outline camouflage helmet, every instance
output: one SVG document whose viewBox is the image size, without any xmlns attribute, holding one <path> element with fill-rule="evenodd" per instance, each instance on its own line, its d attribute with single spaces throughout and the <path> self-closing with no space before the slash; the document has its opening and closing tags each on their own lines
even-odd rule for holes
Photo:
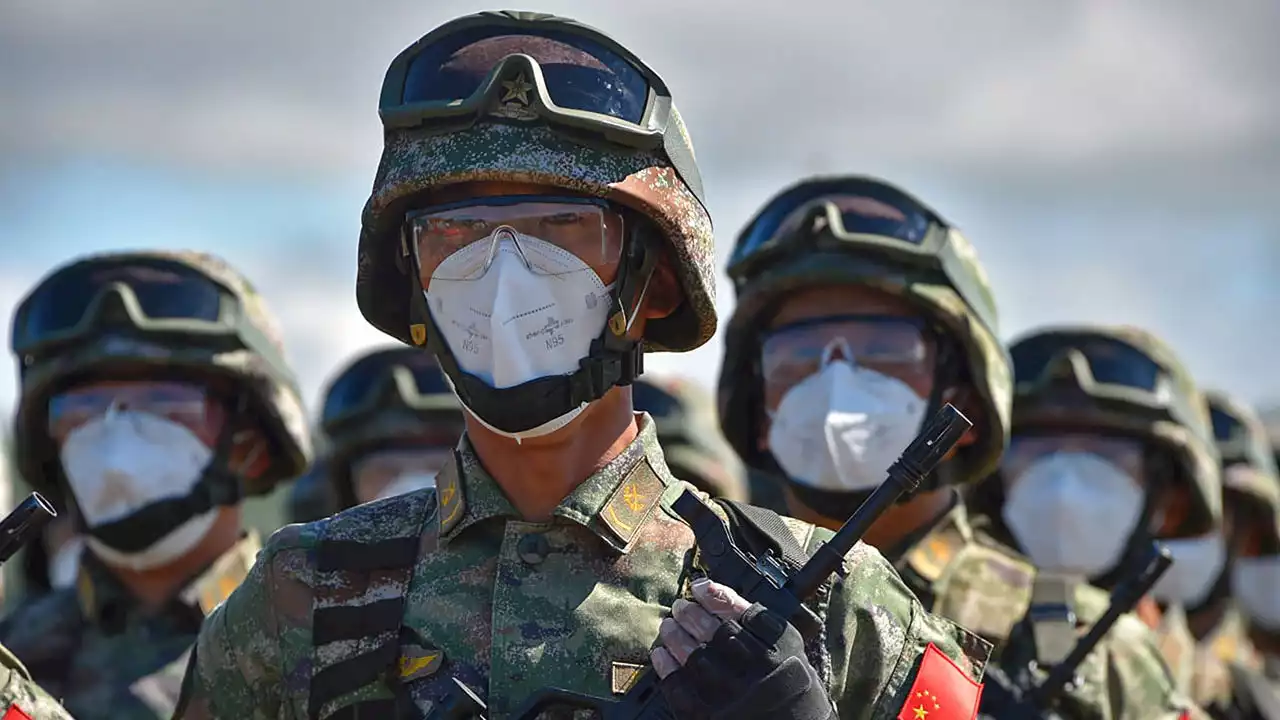
<svg viewBox="0 0 1280 720">
<path fill-rule="evenodd" d="M 1213 531 L 1221 520 L 1221 487 L 1219 463 L 1205 397 L 1170 347 L 1149 332 L 1129 326 L 1065 326 L 1036 330 L 1009 345 L 1015 368 L 1013 427 L 1015 434 L 1060 429 L 1110 432 L 1138 437 L 1169 453 L 1177 480 L 1185 484 L 1191 497 L 1191 508 L 1185 523 L 1171 531 L 1171 537 L 1197 536 Z"/>
<path fill-rule="evenodd" d="M 805 179 L 773 197 L 740 232 L 727 270 L 737 292 L 737 305 L 726 331 L 724 360 L 719 380 L 720 423 L 732 447 L 752 466 L 763 462 L 756 444 L 761 409 L 759 351 L 761 332 L 787 294 L 818 285 L 855 285 L 881 290 L 912 303 L 958 347 L 964 372 L 962 382 L 976 390 L 983 411 L 978 421 L 979 440 L 944 463 L 947 482 L 964 483 L 979 480 L 996 466 L 1008 440 L 1012 382 L 1008 355 L 998 339 L 998 316 L 989 281 L 972 245 L 959 231 L 913 196 L 883 180 L 862 176 L 836 176 Z M 909 242 L 877 234 L 845 232 L 835 197 L 867 197 L 912 210 L 920 220 L 919 235 Z M 781 213 L 788 217 L 766 224 L 766 219 Z"/>
<path fill-rule="evenodd" d="M 732 500 L 747 501 L 745 473 L 740 460 L 720 435 L 714 397 L 696 383 L 686 378 L 645 376 L 632 383 L 632 398 L 635 409 L 649 413 L 653 418 L 658 439 L 669 467 L 676 477 L 689 481 L 710 494 Z"/>
<path fill-rule="evenodd" d="M 683 351 L 698 347 L 711 337 L 716 327 L 713 234 L 690 138 L 663 82 L 632 53 L 596 29 L 565 18 L 539 13 L 504 11 L 467 15 L 438 27 L 397 56 L 386 75 L 379 109 L 384 126 L 384 148 L 369 200 L 363 210 L 356 295 L 363 317 L 380 330 L 406 344 L 424 345 L 425 331 L 410 303 L 419 286 L 401 232 L 406 212 L 430 193 L 451 185 L 477 181 L 505 181 L 543 185 L 607 199 L 649 218 L 662 234 L 686 299 L 673 315 L 649 322 L 644 333 L 646 351 Z M 637 72 L 648 85 L 648 99 L 640 125 L 609 122 L 555 105 L 540 85 L 531 93 L 503 92 L 503 83 L 525 82 L 523 72 L 543 77 L 530 56 L 519 52 L 494 58 L 488 77 L 470 98 L 447 102 L 414 101 L 409 95 L 414 60 L 426 50 L 458 33 L 479 31 L 498 27 L 504 35 L 532 34 L 585 39 Z"/>
<path fill-rule="evenodd" d="M 438 435 L 441 445 L 452 447 L 462 433 L 464 425 L 463 412 L 435 358 L 429 353 L 403 346 L 393 346 L 374 350 L 358 357 L 336 374 L 325 390 L 320 426 L 327 443 L 325 466 L 340 509 L 358 504 L 351 483 L 351 462 L 363 453 L 396 445 L 418 444 L 431 435 Z"/>
<path fill-rule="evenodd" d="M 260 427 L 270 444 L 270 463 L 262 474 L 242 481 L 244 493 L 263 495 L 278 483 L 301 474 L 311 462 L 311 443 L 296 379 L 285 358 L 280 331 L 263 300 L 246 278 L 215 256 L 199 252 L 136 251 L 88 255 L 56 269 L 41 280 L 17 306 L 10 343 L 19 364 L 20 392 L 15 424 L 15 457 L 20 472 L 37 490 L 53 492 L 63 481 L 61 464 L 46 425 L 49 399 L 70 385 L 87 378 L 113 373 L 128 375 L 144 369 L 148 377 L 199 378 L 229 382 L 240 404 L 228 419 L 228 428 Z M 202 294 L 199 303 L 209 319 L 193 319 L 168 301 L 156 284 L 185 285 Z M 151 283 L 146 292 L 132 289 Z"/>
<path fill-rule="evenodd" d="M 1280 476 L 1266 428 L 1258 414 L 1248 405 L 1224 393 L 1217 391 L 1206 391 L 1212 427 L 1223 470 L 1222 481 L 1224 491 L 1236 493 L 1271 519 L 1269 532 L 1270 554 L 1280 552 Z"/>
</svg>

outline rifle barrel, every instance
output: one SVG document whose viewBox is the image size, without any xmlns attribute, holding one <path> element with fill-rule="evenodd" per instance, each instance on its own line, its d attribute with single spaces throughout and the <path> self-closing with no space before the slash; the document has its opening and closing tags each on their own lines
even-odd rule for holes
<svg viewBox="0 0 1280 720">
<path fill-rule="evenodd" d="M 0 563 L 5 562 L 23 546 L 39 533 L 48 522 L 57 516 L 56 510 L 39 492 L 33 492 L 0 522 Z"/>
</svg>

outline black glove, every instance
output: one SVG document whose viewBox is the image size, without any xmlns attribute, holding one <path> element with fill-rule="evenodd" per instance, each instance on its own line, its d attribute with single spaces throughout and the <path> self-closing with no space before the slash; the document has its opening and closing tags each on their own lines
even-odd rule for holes
<svg viewBox="0 0 1280 720">
<path fill-rule="evenodd" d="M 816 672 L 805 657 L 803 640 L 796 628 L 757 602 L 749 607 L 738 622 L 725 620 L 710 641 L 690 655 L 685 664 L 662 680 L 659 685 L 674 716 L 683 720 L 749 720 L 753 719 L 834 720 L 839 716 Z"/>
</svg>

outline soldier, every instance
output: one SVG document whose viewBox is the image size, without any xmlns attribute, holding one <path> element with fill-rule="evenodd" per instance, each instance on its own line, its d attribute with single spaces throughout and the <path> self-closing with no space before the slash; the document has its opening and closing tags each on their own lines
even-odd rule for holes
<svg viewBox="0 0 1280 720">
<path fill-rule="evenodd" d="M 316 457 L 308 472 L 294 480 L 287 497 L 285 511 L 288 523 L 306 523 L 318 520 L 338 512 L 337 501 L 330 485 L 318 434 L 313 432 L 313 439 L 316 445 Z"/>
<path fill-rule="evenodd" d="M 1260 568 L 1245 572 L 1246 576 L 1253 575 L 1258 587 L 1254 591 L 1258 596 L 1253 603 L 1254 609 L 1243 608 L 1249 620 L 1249 638 L 1263 657 L 1265 675 L 1271 681 L 1273 689 L 1280 693 L 1280 608 L 1274 599 L 1280 598 L 1280 570 L 1274 569 L 1280 562 L 1272 559 L 1258 564 Z M 1268 416 L 1267 428 L 1268 436 L 1275 458 L 1280 466 L 1280 411 L 1273 410 Z M 1267 589 L 1267 581 L 1258 582 L 1257 578 L 1264 577 L 1269 573 L 1271 586 Z M 1269 564 L 1272 570 L 1263 569 Z M 1263 599 L 1271 598 L 1270 604 Z"/>
<path fill-rule="evenodd" d="M 8 649 L 0 644 L 0 708 L 3 712 L 0 719 L 5 720 L 73 720 L 65 708 L 32 681 L 30 673 Z"/>
<path fill-rule="evenodd" d="M 452 456 L 452 451 L 463 431 L 462 411 L 434 357 L 416 348 L 398 347 L 378 349 L 359 357 L 334 378 L 325 393 L 320 427 L 329 444 L 324 466 L 330 494 L 336 501 L 335 512 L 374 500 L 435 486 L 435 477 Z"/>
<path fill-rule="evenodd" d="M 650 658 L 676 717 L 705 717 L 720 706 L 733 717 L 834 717 L 896 717 L 932 691 L 954 717 L 972 717 L 988 647 L 979 639 L 925 612 L 879 555 L 861 547 L 848 554 L 846 576 L 831 579 L 821 595 L 823 639 L 804 653 L 794 629 L 772 612 L 751 612 L 733 590 L 695 577 L 694 535 L 671 507 L 684 488 L 668 471 L 650 417 L 633 413 L 630 390 L 646 351 L 688 351 L 708 341 L 715 329 L 713 240 L 691 144 L 663 82 L 633 54 L 604 34 L 570 20 L 537 13 L 487 12 L 456 19 L 431 32 L 392 61 L 381 96 L 386 148 L 363 223 L 356 294 L 366 320 L 403 343 L 429 346 L 465 408 L 466 431 L 435 487 L 363 505 L 317 523 L 285 527 L 270 540 L 248 580 L 204 623 L 180 717 L 392 717 L 396 711 L 425 711 L 456 696 L 456 680 L 486 699 L 490 718 L 505 718 L 532 693 L 549 685 L 606 698 L 623 691 Z M 809 548 L 831 536 L 803 523 L 777 523 L 770 540 Z M 767 625 L 782 633 L 774 653 L 750 637 Z"/>
<path fill-rule="evenodd" d="M 1190 665 L 1190 693 L 1197 702 L 1219 718 L 1267 717 L 1260 709 L 1271 706 L 1280 711 L 1280 696 L 1266 689 L 1261 677 L 1263 660 L 1248 638 L 1247 617 L 1241 607 L 1251 608 L 1256 616 L 1265 619 L 1267 611 L 1278 606 L 1275 598 L 1280 586 L 1267 580 L 1268 567 L 1274 567 L 1280 553 L 1280 475 L 1263 425 L 1253 409 L 1222 393 L 1207 393 L 1212 426 L 1223 469 L 1223 529 L 1201 537 L 1166 541 L 1176 561 L 1154 594 L 1165 603 L 1182 605 L 1195 650 L 1173 660 Z M 1256 697 L 1259 692 L 1268 692 L 1269 698 Z"/>
<path fill-rule="evenodd" d="M 278 482 L 304 471 L 311 454 L 299 395 L 268 311 L 243 277 L 212 256 L 195 253 L 130 252 L 90 256 L 60 267 L 41 281 L 17 306 L 11 344 L 19 365 L 20 393 L 15 422 L 15 454 L 19 470 L 37 490 L 49 490 L 66 501 L 86 542 L 75 586 L 32 599 L 0 623 L 0 638 L 30 669 L 36 680 L 81 719 L 170 717 L 176 701 L 183 668 L 205 613 L 222 601 L 246 574 L 260 545 L 241 529 L 240 499 L 268 492 Z"/>
<path fill-rule="evenodd" d="M 770 477 L 794 515 L 828 527 L 838 527 L 870 494 L 896 456 L 926 418 L 946 401 L 955 404 L 975 422 L 974 430 L 916 493 L 885 514 L 866 535 L 897 568 L 926 606 L 1001 645 L 1030 606 L 1035 568 L 1026 558 L 972 526 L 957 488 L 989 475 L 1002 455 L 1008 434 L 1012 384 L 1008 355 L 999 343 L 996 310 L 982 266 L 966 238 L 915 198 L 882 180 L 849 176 L 808 179 L 773 197 L 740 234 L 728 268 L 739 299 L 727 329 L 725 361 L 720 378 L 721 423 L 727 438 L 760 478 Z M 1092 692 L 1084 706 L 1101 712 L 1107 687 L 1105 678 L 1075 693 L 1077 703 Z M 1116 644 L 1110 656 L 1125 656 L 1129 650 Z"/>
<path fill-rule="evenodd" d="M 1105 600 L 1085 584 L 1110 590 L 1139 556 L 1149 551 L 1154 537 L 1196 537 L 1215 530 L 1221 516 L 1218 466 L 1205 401 L 1172 351 L 1151 334 L 1132 328 L 1082 326 L 1042 329 L 1010 345 L 1015 373 L 1012 439 L 998 472 L 974 487 L 969 504 L 994 536 L 1026 553 L 1044 576 L 1059 579 L 1078 617 L 1092 622 L 1104 611 Z M 1106 667 L 1085 664 L 1083 676 L 1115 674 L 1113 682 L 1124 686 L 1114 700 L 1135 713 L 1146 704 L 1161 708 L 1188 701 L 1177 689 L 1152 635 L 1129 617 L 1115 627 L 1111 647 L 1121 655 Z M 1040 641 L 1039 637 L 1055 638 L 1057 619 L 1049 618 L 1036 625 L 1037 643 L 1065 653 L 1063 642 Z M 1019 655 L 1043 662 L 1044 648 L 1027 649 Z M 1149 614 L 1155 605 L 1148 597 L 1140 609 Z"/>
<path fill-rule="evenodd" d="M 747 492 L 741 461 L 723 439 L 717 420 L 714 397 L 691 380 L 675 377 L 637 379 L 632 386 L 633 405 L 638 412 L 647 412 L 654 420 L 657 436 L 672 475 L 689 482 L 699 489 L 711 495 L 741 502 L 747 502 Z"/>
</svg>

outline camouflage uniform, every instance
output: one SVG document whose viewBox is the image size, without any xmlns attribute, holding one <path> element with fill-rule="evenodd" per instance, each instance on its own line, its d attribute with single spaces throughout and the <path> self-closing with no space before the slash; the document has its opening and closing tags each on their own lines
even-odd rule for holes
<svg viewBox="0 0 1280 720">
<path fill-rule="evenodd" d="M 57 496 L 72 499 L 53 439 L 49 436 L 45 415 L 50 396 L 80 379 L 108 379 L 125 370 L 133 377 L 204 379 L 230 384 L 243 392 L 241 408 L 229 410 L 223 438 L 242 428 L 258 428 L 273 448 L 264 471 L 250 480 L 236 475 L 216 449 L 207 476 L 211 505 L 235 505 L 242 496 L 267 494 L 276 483 L 299 474 L 309 464 L 310 443 L 294 378 L 284 363 L 277 330 L 258 295 L 241 276 L 216 257 L 195 253 L 143 252 L 91 256 L 58 269 L 33 290 L 17 311 L 14 328 L 23 327 L 46 284 L 58 282 L 59 275 L 110 267 L 142 267 L 168 269 L 213 282 L 222 294 L 223 309 L 235 302 L 234 321 L 218 329 L 193 325 L 190 333 L 173 328 L 186 319 L 164 318 L 169 327 L 157 328 L 127 282 L 107 284 L 88 304 L 71 343 L 29 351 L 15 328 L 15 350 L 21 365 L 21 394 L 15 427 L 17 465 L 37 490 L 50 489 Z M 145 609 L 90 550 L 83 555 L 76 587 L 31 597 L 0 623 L 0 638 L 30 669 L 33 677 L 79 718 L 167 718 L 172 714 L 187 657 L 206 613 L 223 600 L 247 574 L 260 545 L 251 532 L 221 555 L 159 610 Z"/>
<path fill-rule="evenodd" d="M 690 379 L 673 377 L 638 379 L 632 386 L 634 408 L 638 411 L 647 412 L 655 420 L 657 432 L 668 466 L 675 476 L 714 496 L 745 502 L 747 494 L 742 463 L 720 434 L 714 398 Z"/>
<path fill-rule="evenodd" d="M 1188 490 L 1191 501 L 1186 520 L 1173 531 L 1177 537 L 1192 537 L 1211 531 L 1221 519 L 1219 479 L 1204 398 L 1169 348 L 1148 333 L 1133 328 L 1073 327 L 1038 331 L 1010 345 L 1016 376 L 1013 413 L 1013 433 L 1092 430 L 1144 436 L 1174 459 L 1170 476 Z M 1109 705 L 1096 706 L 1091 717 L 1145 717 L 1157 707 L 1172 715 L 1185 708 L 1196 717 L 1203 711 L 1190 708 L 1190 700 L 1179 690 L 1161 651 L 1161 639 L 1134 615 L 1123 616 L 1106 640 L 1112 697 Z M 1119 342 L 1158 366 L 1167 395 L 1152 404 L 1142 389 L 1096 382 L 1083 348 L 1093 342 Z M 974 487 L 969 503 L 993 537 L 1016 544 L 1001 515 L 1004 502 L 1003 481 L 998 472 Z M 1152 537 L 1140 530 L 1129 541 L 1123 560 L 1096 581 L 1106 588 L 1118 581 L 1125 565 L 1149 550 Z M 1108 600 L 1098 586 L 1078 585 L 1074 594 L 1077 619 L 1100 615 Z M 1061 342 L 1042 369 L 1025 360 L 1025 349 L 1038 342 Z M 1027 642 L 1033 642 L 1030 634 L 1022 635 Z M 1021 656 L 1034 657 L 1026 648 Z"/>
<path fill-rule="evenodd" d="M 3 646 L 0 646 L 0 710 L 5 711 L 3 717 L 13 720 L 71 720 L 72 716 L 51 696 L 32 681 L 30 674 L 20 661 Z"/>
<path fill-rule="evenodd" d="M 316 523 L 286 527 L 271 538 L 246 582 L 206 620 L 190 675 L 184 718 L 390 716 L 396 706 L 433 707 L 451 695 L 455 678 L 486 699 L 489 718 L 505 718 L 533 691 L 550 685 L 606 697 L 623 690 L 648 659 L 661 621 L 677 597 L 688 597 L 693 533 L 670 506 L 684 487 L 667 470 L 653 421 L 641 413 L 638 438 L 566 496 L 548 522 L 525 522 L 488 474 L 464 434 L 453 461 L 437 477 L 437 487 L 362 505 Z M 357 297 L 370 323 L 409 345 L 439 342 L 410 308 L 416 278 L 406 276 L 398 241 L 410 195 L 460 181 L 493 180 L 542 184 L 608 198 L 644 213 L 664 236 L 685 300 L 673 315 L 646 324 L 644 344 L 648 350 L 686 351 L 704 343 L 715 332 L 713 239 L 688 141 L 675 110 L 666 124 L 665 150 L 615 150 L 615 140 L 583 144 L 557 131 L 552 110 L 522 98 L 524 57 L 507 55 L 489 73 L 484 109 L 510 122 L 482 121 L 444 134 L 387 128 L 383 158 L 364 218 Z M 980 677 L 989 648 L 980 640 L 924 611 L 876 552 L 861 546 L 848 555 L 849 575 L 824 593 L 825 643 L 813 650 L 843 717 L 896 717 L 928 643 L 934 643 L 969 681 Z M 398 78 L 417 49 L 465 24 L 513 27 L 509 32 L 585 32 L 570 20 L 526 13 L 483 13 L 438 29 L 395 61 L 388 76 Z M 830 536 L 802 522 L 788 525 L 807 548 Z M 443 366 L 451 351 L 432 346 Z"/>
<path fill-rule="evenodd" d="M 306 523 L 321 519 L 339 511 L 328 477 L 323 453 L 317 442 L 317 458 L 308 472 L 293 481 L 287 497 L 285 511 L 287 523 Z"/>
</svg>

